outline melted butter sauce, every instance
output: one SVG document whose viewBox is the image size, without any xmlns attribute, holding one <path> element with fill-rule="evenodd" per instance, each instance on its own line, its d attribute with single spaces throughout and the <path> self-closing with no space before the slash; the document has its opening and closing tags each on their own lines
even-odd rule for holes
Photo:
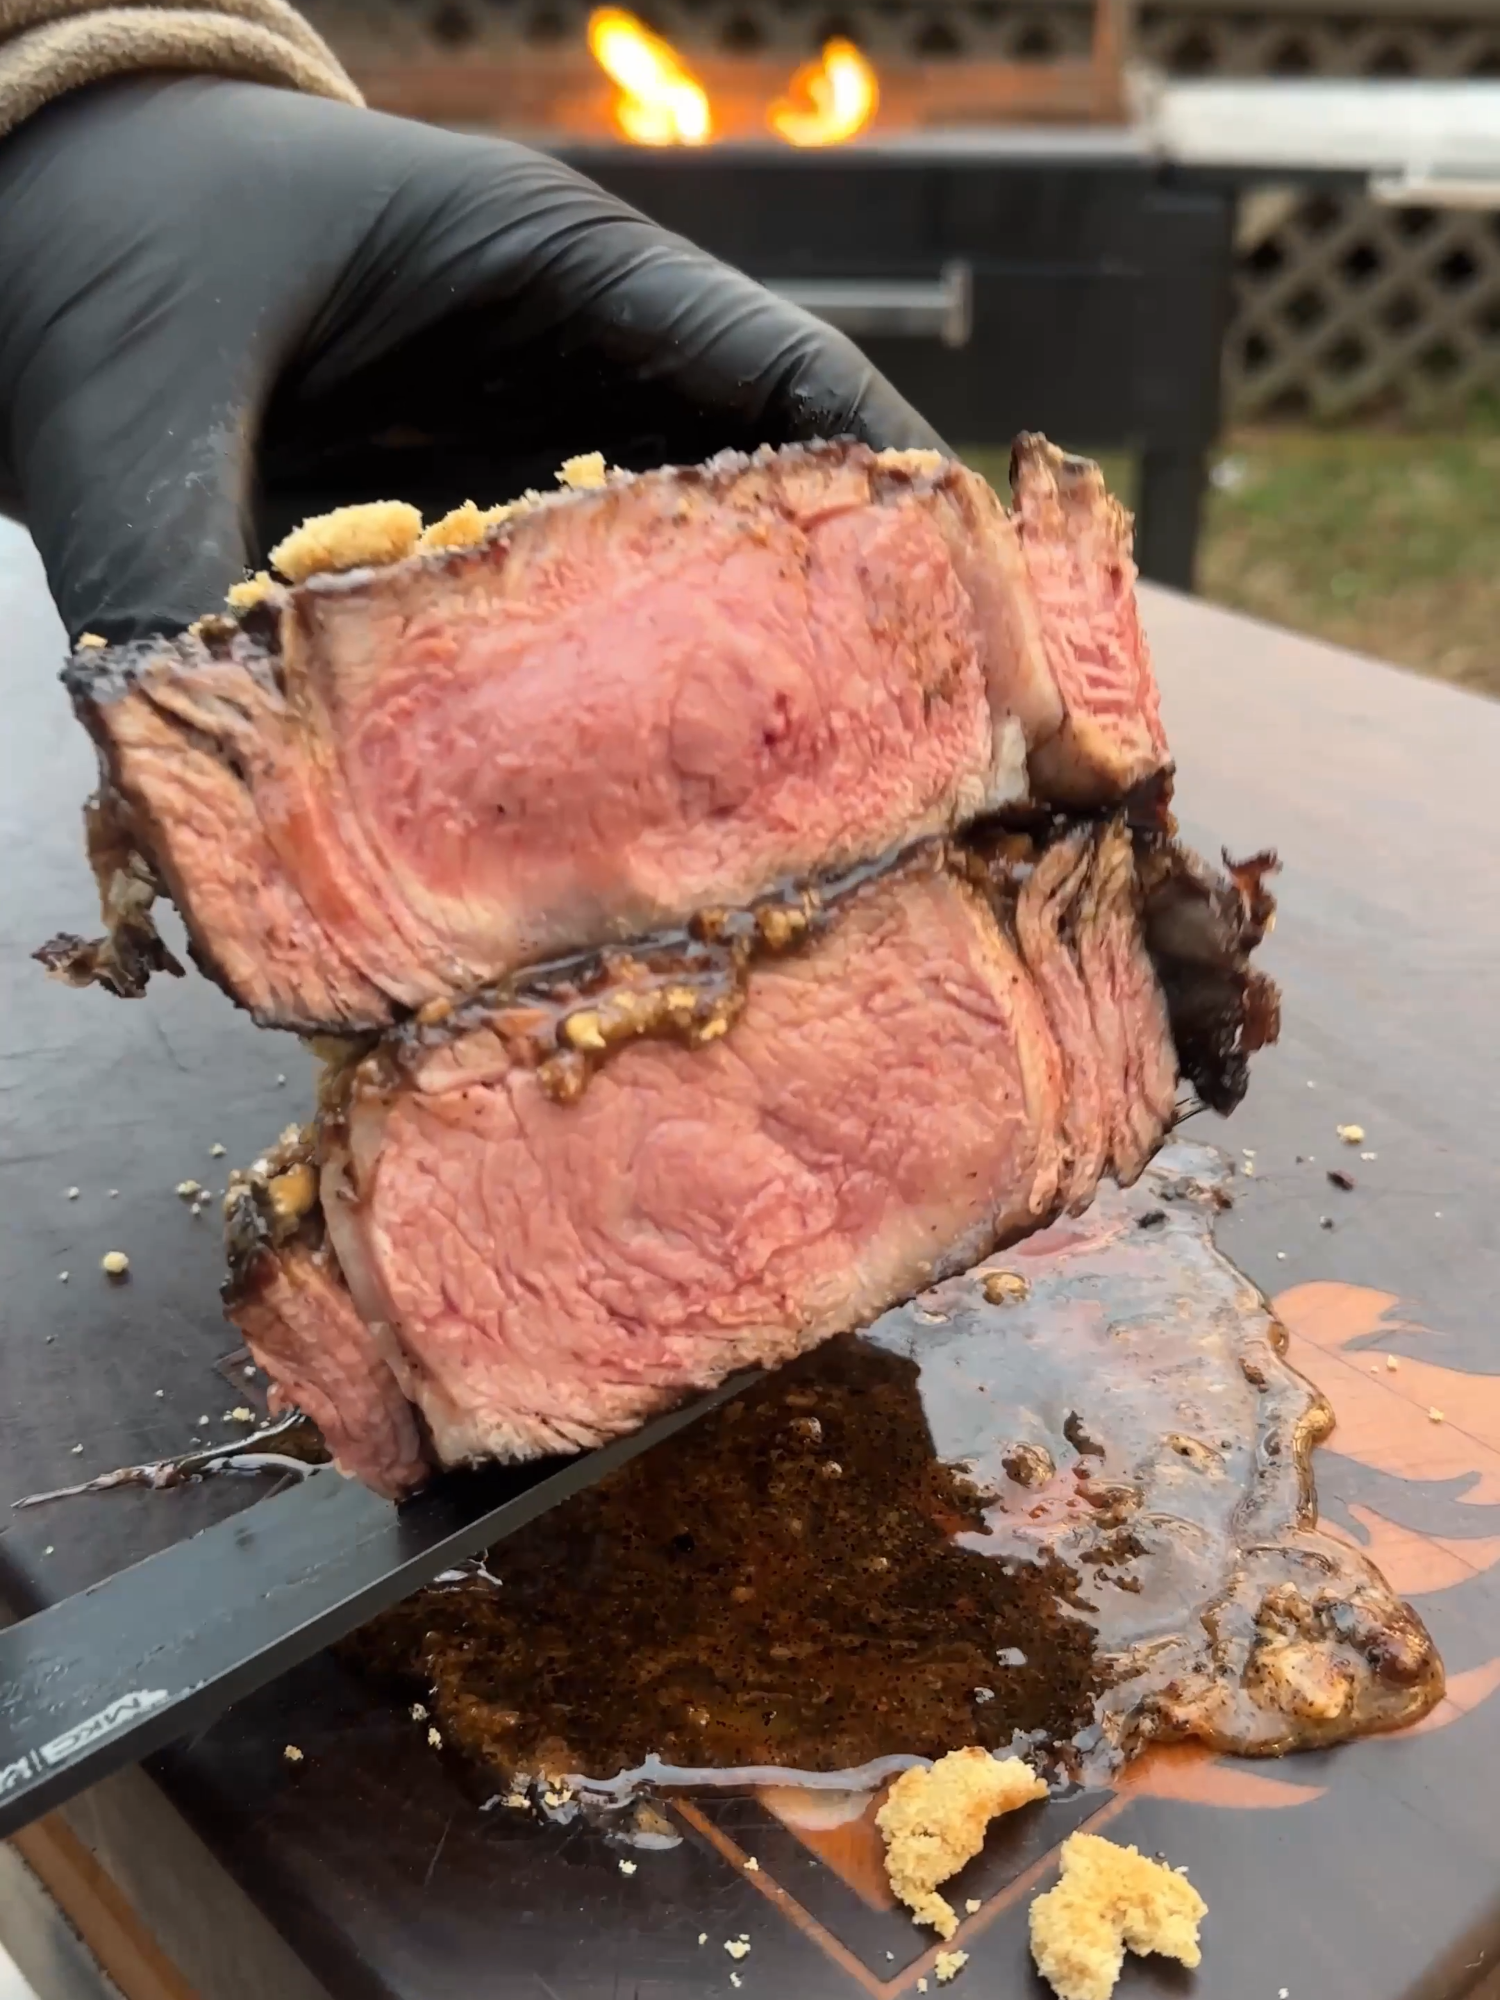
<svg viewBox="0 0 1500 2000">
<path fill-rule="evenodd" d="M 1195 1736 L 1221 1750 L 1268 1754 L 1412 1721 L 1440 1698 L 1443 1672 L 1427 1633 L 1360 1556 L 1314 1530 L 1310 1452 L 1332 1423 L 1326 1401 L 1284 1361 L 1285 1339 L 1258 1293 L 1213 1246 L 1212 1219 L 1225 1200 L 1226 1165 L 1204 1147 L 1170 1147 L 1128 1194 L 1107 1186 L 1093 1207 L 798 1362 L 491 1552 L 485 1573 L 466 1567 L 366 1628 L 350 1646 L 365 1667 L 422 1693 L 444 1733 L 489 1772 L 619 1807 L 643 1791 L 712 1785 L 806 1788 L 810 1811 L 857 1814 L 873 1787 L 906 1763 L 970 1743 L 1027 1750 L 1069 1777 L 1103 1778 L 1145 1740 Z"/>
</svg>

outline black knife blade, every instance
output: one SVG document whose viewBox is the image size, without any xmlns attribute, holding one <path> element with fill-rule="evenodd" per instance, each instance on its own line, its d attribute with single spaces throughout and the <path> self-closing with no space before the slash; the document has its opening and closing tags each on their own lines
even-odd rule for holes
<svg viewBox="0 0 1500 2000">
<path fill-rule="evenodd" d="M 326 1467 L 297 1485 L 0 1632 L 0 1837 L 5 1837 L 111 1772 L 212 1721 L 224 1709 L 433 1579 L 449 1564 L 494 1544 L 731 1398 L 758 1377 L 752 1370 L 601 1449 L 572 1458 L 448 1475 L 399 1508 Z"/>
</svg>

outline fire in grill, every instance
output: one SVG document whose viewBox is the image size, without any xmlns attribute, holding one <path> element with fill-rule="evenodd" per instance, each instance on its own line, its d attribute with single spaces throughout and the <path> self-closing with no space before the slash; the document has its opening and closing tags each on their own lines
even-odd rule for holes
<svg viewBox="0 0 1500 2000">
<path fill-rule="evenodd" d="M 742 32 L 725 38 L 759 44 L 728 49 L 661 33 L 659 24 L 614 5 L 510 22 L 506 10 L 451 0 L 418 32 L 394 9 L 372 8 L 357 19 L 324 17 L 314 8 L 371 103 L 382 109 L 448 124 L 503 130 L 514 137 L 595 143 L 608 139 L 646 146 L 705 146 L 724 141 L 819 149 L 855 140 L 1009 122 L 1119 123 L 1125 115 L 1121 59 L 1128 0 L 1095 0 L 1089 51 L 1048 60 L 1000 60 L 898 51 L 877 56 L 871 50 L 873 20 L 856 11 L 839 32 L 825 32 L 806 61 L 790 46 L 771 47 Z"/>
</svg>

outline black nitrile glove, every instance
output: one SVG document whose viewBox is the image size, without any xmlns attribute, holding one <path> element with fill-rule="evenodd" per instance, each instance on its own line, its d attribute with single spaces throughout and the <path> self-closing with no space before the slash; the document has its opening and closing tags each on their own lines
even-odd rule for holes
<svg viewBox="0 0 1500 2000">
<path fill-rule="evenodd" d="M 92 630 L 114 641 L 184 625 L 209 609 L 299 514 L 357 499 L 404 498 L 434 514 L 471 496 L 483 506 L 550 482 L 562 458 L 595 449 L 622 466 L 695 461 L 718 449 L 850 434 L 880 446 L 937 446 L 935 434 L 844 337 L 651 223 L 557 162 L 514 145 L 459 135 L 272 87 L 199 77 L 110 82 L 58 101 L 0 145 L 0 499 L 31 528 L 70 637 Z"/>
</svg>

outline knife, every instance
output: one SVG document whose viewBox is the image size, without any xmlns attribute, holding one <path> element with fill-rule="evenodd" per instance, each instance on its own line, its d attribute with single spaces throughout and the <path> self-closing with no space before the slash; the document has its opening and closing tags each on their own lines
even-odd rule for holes
<svg viewBox="0 0 1500 2000">
<path fill-rule="evenodd" d="M 735 1396 L 759 1376 L 745 1370 L 706 1395 L 595 1451 L 573 1458 L 447 1474 L 399 1507 L 327 1467 L 312 1470 L 300 1484 L 0 1631 L 0 1837 L 5 1837 L 106 1775 L 209 1723 L 229 1706 L 429 1582 L 448 1566 L 503 1539 Z"/>
</svg>

